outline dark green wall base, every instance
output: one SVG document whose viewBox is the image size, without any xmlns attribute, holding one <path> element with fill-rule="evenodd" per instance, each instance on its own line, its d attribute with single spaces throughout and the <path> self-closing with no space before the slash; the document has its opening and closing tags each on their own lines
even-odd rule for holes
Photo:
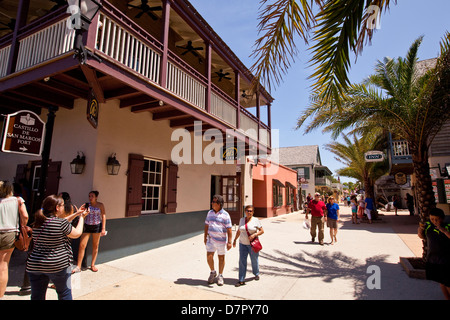
<svg viewBox="0 0 450 320">
<path fill-rule="evenodd" d="M 202 233 L 204 229 L 204 222 L 208 211 L 204 211 L 170 214 L 159 214 L 128 218 L 107 220 L 106 229 L 108 232 L 107 236 L 101 237 L 99 251 L 96 264 L 103 263 L 170 244 L 183 240 Z M 87 264 L 89 266 L 91 262 L 91 255 L 92 251 L 91 240 L 90 240 L 86 250 Z"/>
</svg>

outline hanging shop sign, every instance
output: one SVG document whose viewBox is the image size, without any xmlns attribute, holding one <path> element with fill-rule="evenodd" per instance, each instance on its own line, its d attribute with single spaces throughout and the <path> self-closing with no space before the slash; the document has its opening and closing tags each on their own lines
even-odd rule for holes
<svg viewBox="0 0 450 320">
<path fill-rule="evenodd" d="M 397 185 L 403 185 L 407 183 L 407 177 L 405 173 L 401 172 L 397 172 L 394 176 L 394 180 Z"/>
<path fill-rule="evenodd" d="M 238 151 L 236 147 L 234 146 L 230 146 L 232 147 L 223 147 L 222 152 L 222 159 L 223 161 L 230 160 L 237 160 L 238 158 Z"/>
<path fill-rule="evenodd" d="M 384 161 L 384 153 L 381 151 L 369 151 L 364 154 L 365 156 L 365 161 L 368 162 L 380 162 Z"/>
<path fill-rule="evenodd" d="M 2 151 L 4 152 L 22 154 L 27 155 L 40 156 L 42 152 L 45 129 L 45 124 L 38 115 L 31 111 L 27 110 L 24 110 L 8 115 L 4 126 L 2 144 Z"/>
<path fill-rule="evenodd" d="M 98 124 L 99 108 L 99 103 L 93 91 L 92 89 L 88 100 L 87 111 L 87 118 L 90 124 L 95 128 L 97 128 Z"/>
</svg>

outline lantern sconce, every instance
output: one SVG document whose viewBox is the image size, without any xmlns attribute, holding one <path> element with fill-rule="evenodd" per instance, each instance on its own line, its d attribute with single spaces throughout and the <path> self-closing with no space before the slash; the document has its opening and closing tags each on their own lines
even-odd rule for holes
<svg viewBox="0 0 450 320">
<path fill-rule="evenodd" d="M 71 173 L 74 174 L 82 174 L 86 165 L 85 158 L 84 154 L 80 151 L 77 153 L 76 159 L 75 157 L 70 164 Z M 80 155 L 81 153 L 81 157 Z"/>
<path fill-rule="evenodd" d="M 108 158 L 107 164 L 107 169 L 108 175 L 118 175 L 120 167 L 121 166 L 119 162 L 116 158 L 116 154 L 114 153 L 109 157 Z"/>
</svg>

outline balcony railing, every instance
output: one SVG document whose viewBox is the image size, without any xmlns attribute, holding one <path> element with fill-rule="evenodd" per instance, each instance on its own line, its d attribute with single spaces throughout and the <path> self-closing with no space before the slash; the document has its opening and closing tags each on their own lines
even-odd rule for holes
<svg viewBox="0 0 450 320">
<path fill-rule="evenodd" d="M 125 16 L 120 16 L 120 12 L 109 13 L 106 9 L 99 14 L 95 44 L 97 50 L 130 72 L 135 74 L 156 86 L 161 86 L 160 77 L 162 58 L 162 45 L 149 34 Z M 35 32 L 28 30 L 26 35 L 19 40 L 20 44 L 15 72 L 22 71 L 40 64 L 48 62 L 73 50 L 75 31 L 67 28 L 66 15 L 62 15 L 53 23 L 40 30 L 35 26 Z M 207 79 L 169 50 L 168 55 L 166 82 L 166 88 L 178 97 L 204 112 L 206 108 Z M 213 84 L 211 84 L 210 110 L 211 114 L 264 145 L 270 146 L 270 129 L 245 109 L 241 108 L 239 120 L 240 128 L 237 128 L 238 107 L 235 101 Z M 0 77 L 6 77 L 11 46 L 5 41 L 0 49 Z"/>
<path fill-rule="evenodd" d="M 393 164 L 406 163 L 412 163 L 412 157 L 410 151 L 408 142 L 405 140 L 392 140 L 391 143 L 391 150 L 392 158 L 391 160 Z"/>
<path fill-rule="evenodd" d="M 154 49 L 141 40 L 104 14 L 100 14 L 96 41 L 97 49 L 126 67 L 138 73 L 153 82 L 159 83 L 159 76 L 161 60 L 161 55 Z"/>
<path fill-rule="evenodd" d="M 315 177 L 315 185 L 322 186 L 331 186 L 331 180 L 327 178 L 323 177 Z"/>
<path fill-rule="evenodd" d="M 11 45 L 9 45 L 1 49 L 0 50 L 0 77 L 2 77 L 6 76 L 8 64 L 10 53 Z"/>
<path fill-rule="evenodd" d="M 73 48 L 75 34 L 75 30 L 67 28 L 66 19 L 55 23 L 24 38 L 19 41 L 20 44 L 18 58 L 16 67 L 16 71 L 20 71 L 39 64 L 43 62 L 59 56 L 72 50 Z"/>
</svg>

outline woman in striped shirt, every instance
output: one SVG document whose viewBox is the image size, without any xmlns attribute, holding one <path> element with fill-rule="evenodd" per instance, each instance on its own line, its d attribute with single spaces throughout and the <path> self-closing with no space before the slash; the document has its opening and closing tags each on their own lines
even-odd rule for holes
<svg viewBox="0 0 450 320">
<path fill-rule="evenodd" d="M 76 213 L 79 217 L 79 221 L 77 227 L 73 228 L 70 222 L 66 219 L 58 217 L 63 215 L 64 211 L 64 201 L 61 196 L 51 195 L 44 199 L 41 209 L 36 212 L 33 233 L 34 246 L 32 251 L 28 258 L 26 268 L 31 284 L 31 300 L 44 300 L 50 279 L 55 285 L 59 300 L 72 300 L 71 283 L 71 265 L 73 260 L 72 251 L 69 239 L 77 238 L 82 234 L 85 216 L 89 213 L 82 205 Z"/>
</svg>

